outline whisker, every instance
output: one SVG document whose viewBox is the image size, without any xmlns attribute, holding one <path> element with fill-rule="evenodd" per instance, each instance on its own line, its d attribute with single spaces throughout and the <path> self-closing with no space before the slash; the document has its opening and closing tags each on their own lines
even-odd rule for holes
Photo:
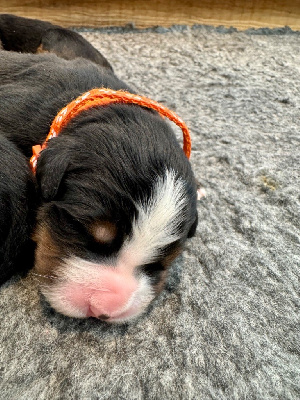
<svg viewBox="0 0 300 400">
<path fill-rule="evenodd" d="M 39 277 L 51 279 L 57 279 L 57 277 L 55 276 L 49 275 L 39 274 L 32 272 L 31 271 L 31 275 L 33 275 Z"/>
</svg>

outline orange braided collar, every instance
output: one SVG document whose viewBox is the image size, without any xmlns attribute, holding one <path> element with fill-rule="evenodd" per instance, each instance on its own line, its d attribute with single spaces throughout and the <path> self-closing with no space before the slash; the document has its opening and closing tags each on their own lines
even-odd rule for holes
<svg viewBox="0 0 300 400">
<path fill-rule="evenodd" d="M 156 110 L 162 117 L 167 117 L 181 128 L 183 133 L 183 150 L 188 159 L 190 157 L 191 149 L 191 140 L 188 128 L 181 118 L 164 106 L 146 97 L 132 94 L 128 92 L 120 90 L 116 91 L 104 88 L 102 89 L 93 89 L 85 93 L 70 103 L 59 112 L 55 118 L 50 128 L 50 131 L 42 146 L 38 145 L 32 147 L 33 154 L 30 160 L 31 168 L 34 174 L 36 171 L 37 162 L 40 152 L 46 148 L 49 140 L 59 135 L 60 132 L 69 121 L 83 111 L 95 106 L 112 104 L 113 103 L 126 103 L 135 104 Z"/>
</svg>

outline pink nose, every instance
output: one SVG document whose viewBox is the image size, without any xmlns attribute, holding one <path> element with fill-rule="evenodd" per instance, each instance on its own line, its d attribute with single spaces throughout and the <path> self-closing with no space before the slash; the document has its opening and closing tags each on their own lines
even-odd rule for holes
<svg viewBox="0 0 300 400">
<path fill-rule="evenodd" d="M 137 281 L 132 277 L 125 277 L 111 271 L 108 277 L 103 280 L 101 285 L 104 289 L 97 290 L 93 290 L 89 298 L 89 303 L 88 316 L 96 317 L 102 319 L 108 319 L 122 313 L 128 307 L 130 299 L 137 288 Z"/>
</svg>

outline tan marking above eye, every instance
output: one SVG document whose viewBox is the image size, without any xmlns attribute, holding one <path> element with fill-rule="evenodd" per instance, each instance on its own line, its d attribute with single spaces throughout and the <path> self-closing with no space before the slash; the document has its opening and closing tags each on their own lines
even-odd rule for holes
<svg viewBox="0 0 300 400">
<path fill-rule="evenodd" d="M 100 243 L 108 243 L 112 242 L 115 238 L 117 233 L 117 227 L 112 223 L 108 221 L 102 221 L 100 222 L 95 222 L 91 227 L 91 233 L 96 241 Z"/>
</svg>

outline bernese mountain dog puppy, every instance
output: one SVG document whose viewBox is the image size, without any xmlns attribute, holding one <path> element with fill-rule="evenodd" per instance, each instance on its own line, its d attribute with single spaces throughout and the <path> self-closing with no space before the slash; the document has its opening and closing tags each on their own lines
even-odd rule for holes
<svg viewBox="0 0 300 400">
<path fill-rule="evenodd" d="M 1 151 L 1 238 L 6 244 L 2 247 L 1 270 L 2 276 L 11 276 L 14 259 L 12 246 L 19 255 L 28 241 L 33 211 L 33 179 L 36 179 L 38 203 L 33 238 L 36 244 L 33 273 L 39 280 L 41 291 L 54 309 L 67 316 L 81 318 L 94 317 L 111 322 L 126 322 L 140 315 L 163 288 L 170 264 L 180 253 L 187 238 L 194 236 L 197 224 L 197 187 L 191 167 L 170 126 L 157 112 L 135 104 L 114 104 L 94 107 L 82 112 L 64 126 L 60 135 L 50 140 L 47 148 L 41 152 L 37 163 L 36 178 L 29 174 L 28 163 L 34 145 L 43 143 L 53 120 L 60 110 L 80 95 L 94 88 L 134 91 L 117 77 L 106 59 L 77 33 L 45 22 L 0 14 L 0 36 L 2 47 L 0 54 L 0 131 L 5 151 Z"/>
</svg>

